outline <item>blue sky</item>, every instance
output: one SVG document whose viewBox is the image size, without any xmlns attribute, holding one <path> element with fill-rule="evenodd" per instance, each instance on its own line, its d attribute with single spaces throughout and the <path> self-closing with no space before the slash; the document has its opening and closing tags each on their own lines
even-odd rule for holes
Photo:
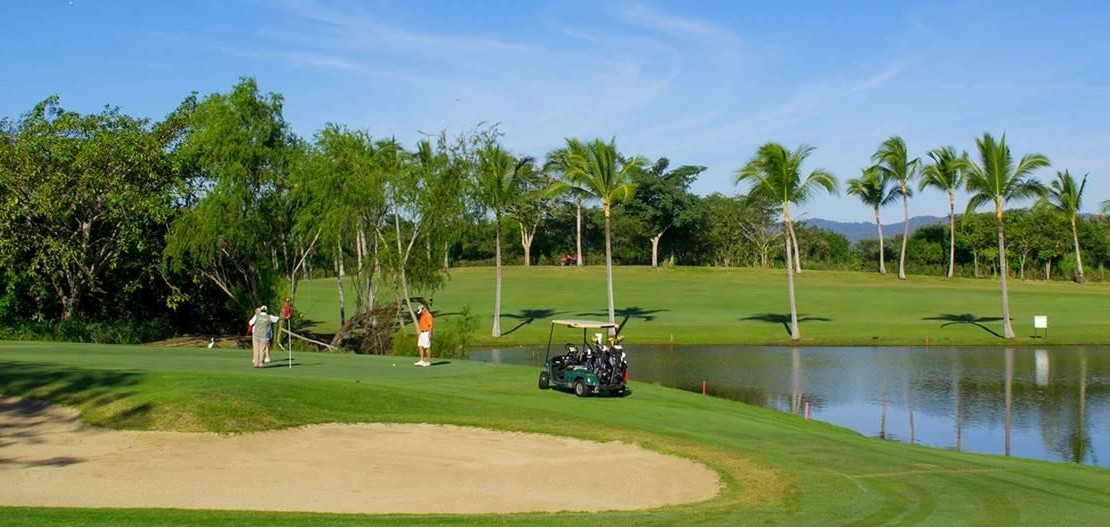
<svg viewBox="0 0 1110 527">
<path fill-rule="evenodd" d="M 482 122 L 500 123 L 505 145 L 516 153 L 541 157 L 568 137 L 615 139 L 622 152 L 709 167 L 693 187 L 697 193 L 738 193 L 731 176 L 766 141 L 817 147 L 806 167 L 831 169 L 842 182 L 859 174 L 880 142 L 894 133 L 904 137 L 914 157 L 945 144 L 972 151 L 976 136 L 1005 133 L 1016 155 L 1037 151 L 1050 157 L 1054 167 L 1036 173 L 1045 182 L 1058 170 L 1090 175 L 1084 209 L 1093 213 L 1110 192 L 1110 5 L 1101 2 L 945 1 L 838 1 L 412 0 L 270 0 L 184 1 L 38 0 L 5 3 L 5 46 L 0 46 L 0 116 L 16 118 L 46 96 L 57 93 L 67 109 L 93 113 L 110 104 L 132 115 L 161 119 L 190 93 L 226 92 L 242 76 L 256 77 L 263 91 L 283 94 L 286 118 L 299 136 L 310 137 L 330 121 L 368 130 L 377 137 L 395 136 L 409 146 L 425 132 L 458 132 Z M 853 197 L 818 197 L 802 208 L 803 216 L 846 221 L 871 221 L 871 212 Z M 938 191 L 925 191 L 909 202 L 911 215 L 946 215 L 947 202 Z M 884 222 L 901 221 L 900 206 L 883 209 Z"/>
</svg>

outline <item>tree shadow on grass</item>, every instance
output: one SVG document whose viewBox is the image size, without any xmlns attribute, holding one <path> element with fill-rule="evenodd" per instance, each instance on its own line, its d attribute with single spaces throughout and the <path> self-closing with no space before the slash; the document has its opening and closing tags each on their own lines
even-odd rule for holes
<svg viewBox="0 0 1110 527">
<path fill-rule="evenodd" d="M 668 309 L 647 309 L 636 306 L 622 308 L 618 308 L 614 310 L 615 317 L 621 319 L 616 330 L 618 334 L 622 332 L 627 323 L 634 318 L 647 322 L 653 321 L 657 313 L 669 311 Z M 587 312 L 579 313 L 578 316 L 591 317 L 596 317 L 606 319 L 608 316 L 608 311 L 602 311 L 600 312 Z"/>
<path fill-rule="evenodd" d="M 558 312 L 550 308 L 540 308 L 538 309 L 523 309 L 517 314 L 506 313 L 501 315 L 503 318 L 507 318 L 519 320 L 518 324 L 507 331 L 502 332 L 502 336 L 511 334 L 526 325 L 530 324 L 537 319 L 542 319 L 551 318 L 563 312 Z"/>
<path fill-rule="evenodd" d="M 940 325 L 942 328 L 957 324 L 969 324 L 980 328 L 998 338 L 1003 338 L 1003 335 L 990 328 L 983 325 L 984 322 L 995 322 L 1003 320 L 1002 317 L 978 317 L 969 313 L 957 314 L 944 313 L 933 317 L 925 317 L 921 320 L 935 320 L 946 322 Z"/>
<path fill-rule="evenodd" d="M 742 321 L 758 321 L 770 323 L 777 323 L 781 324 L 788 335 L 792 334 L 790 326 L 791 318 L 789 313 L 784 314 L 776 313 L 760 313 L 741 318 Z M 824 317 L 809 316 L 805 314 L 798 314 L 798 323 L 813 321 L 816 322 L 829 322 L 831 319 Z"/>
</svg>

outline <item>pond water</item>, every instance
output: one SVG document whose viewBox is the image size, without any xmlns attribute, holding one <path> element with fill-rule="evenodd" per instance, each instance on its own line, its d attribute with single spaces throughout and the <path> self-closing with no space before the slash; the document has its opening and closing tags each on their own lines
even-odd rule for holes
<svg viewBox="0 0 1110 527">
<path fill-rule="evenodd" d="M 917 347 L 810 347 L 638 346 L 626 344 L 631 379 L 698 392 L 705 388 L 708 394 L 801 415 L 852 429 L 869 436 L 939 448 L 1110 467 L 1110 347 L 983 348 Z M 544 359 L 545 349 L 490 349 L 471 352 L 471 360 L 536 366 L 537 374 Z"/>
</svg>

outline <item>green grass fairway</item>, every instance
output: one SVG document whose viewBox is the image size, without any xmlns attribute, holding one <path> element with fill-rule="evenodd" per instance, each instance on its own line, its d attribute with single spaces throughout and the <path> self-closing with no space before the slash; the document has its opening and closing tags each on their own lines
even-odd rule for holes
<svg viewBox="0 0 1110 527">
<path fill-rule="evenodd" d="M 430 368 L 392 367 L 392 357 L 296 353 L 296 367 L 249 368 L 249 351 L 238 350 L 32 343 L 0 343 L 0 393 L 76 406 L 90 423 L 119 428 L 240 432 L 323 422 L 432 422 L 565 435 L 600 441 L 620 440 L 696 460 L 719 472 L 726 487 L 717 498 L 701 503 L 640 512 L 580 514 L 518 514 L 499 516 L 367 516 L 167 510 L 0 508 L 1 525 L 371 525 L 767 525 L 1102 525 L 1110 515 L 1110 471 L 1101 468 L 951 452 L 867 438 L 843 429 L 731 401 L 633 382 L 630 397 L 579 399 L 570 394 L 536 389 L 536 369 L 459 361 Z M 623 485 L 618 475 L 583 474 L 583 485 Z M 444 294 L 440 310 L 460 299 Z M 569 293 L 555 308 L 573 299 Z M 681 327 L 682 318 L 667 327 Z"/>
<path fill-rule="evenodd" d="M 925 345 L 1093 344 L 1110 343 L 1110 325 L 1106 323 L 1110 284 L 1010 280 L 1010 308 L 1016 339 L 1003 340 L 998 280 L 912 276 L 901 282 L 895 276 L 870 273 L 807 270 L 796 277 L 796 294 L 803 345 Z M 791 344 L 788 331 L 789 309 L 784 269 L 751 269 L 614 267 L 614 289 L 617 319 L 630 343 L 720 344 L 757 345 Z M 551 318 L 607 318 L 604 266 L 582 267 L 504 267 L 501 327 L 503 338 L 491 338 L 495 270 L 489 267 L 452 269 L 447 285 L 433 297 L 438 324 L 446 322 L 467 304 L 479 319 L 478 344 L 505 346 L 546 343 Z M 338 327 L 337 291 L 334 279 L 305 282 L 298 293 L 297 308 L 309 319 L 316 322 L 313 331 L 332 332 Z M 1049 316 L 1048 338 L 1033 338 L 1033 315 Z"/>
</svg>

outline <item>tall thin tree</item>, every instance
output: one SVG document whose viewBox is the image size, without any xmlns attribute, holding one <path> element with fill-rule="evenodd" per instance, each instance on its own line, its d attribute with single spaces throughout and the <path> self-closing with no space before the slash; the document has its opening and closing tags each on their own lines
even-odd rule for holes
<svg viewBox="0 0 1110 527">
<path fill-rule="evenodd" d="M 857 196 L 864 204 L 872 207 L 879 239 L 879 270 L 880 274 L 886 274 L 884 248 L 884 240 L 879 209 L 890 202 L 894 195 L 888 193 L 886 186 L 887 182 L 878 168 L 872 166 L 862 170 L 861 177 L 847 180 L 847 194 Z"/>
<path fill-rule="evenodd" d="M 582 267 L 585 263 L 585 256 L 582 249 L 582 233 L 583 201 L 591 195 L 589 189 L 584 186 L 582 182 L 577 180 L 577 172 L 569 170 L 569 145 L 552 151 L 547 154 L 543 169 L 554 180 L 550 190 L 552 195 L 561 194 L 569 195 L 574 199 L 576 207 L 576 224 L 575 241 L 576 245 L 575 266 Z M 578 142 L 577 139 L 567 139 L 567 145 L 572 141 Z"/>
<path fill-rule="evenodd" d="M 633 183 L 633 177 L 647 165 L 647 159 L 641 156 L 623 158 L 619 155 L 614 138 L 607 142 L 598 139 L 585 143 L 573 138 L 567 138 L 567 174 L 569 179 L 577 182 L 593 196 L 601 201 L 605 223 L 606 273 L 609 323 L 615 323 L 615 306 L 613 290 L 612 267 L 611 210 L 614 202 L 630 198 L 633 194 L 635 187 Z"/>
<path fill-rule="evenodd" d="M 876 167 L 881 170 L 885 179 L 897 183 L 897 187 L 891 190 L 902 198 L 904 213 L 904 225 L 901 249 L 900 253 L 898 278 L 902 280 L 906 279 L 905 270 L 905 256 L 909 232 L 909 223 L 908 200 L 913 195 L 909 184 L 917 176 L 918 158 L 909 159 L 906 144 L 902 138 L 895 135 L 884 141 L 872 157 L 872 161 L 876 163 Z"/>
<path fill-rule="evenodd" d="M 955 255 L 955 192 L 964 182 L 964 170 L 967 163 L 967 154 L 957 155 L 956 151 L 951 145 L 932 150 L 928 155 L 933 161 L 922 169 L 922 175 L 919 185 L 919 191 L 931 187 L 943 191 L 947 194 L 949 205 L 949 232 L 950 250 L 947 277 L 951 279 L 954 275 Z"/>
<path fill-rule="evenodd" d="M 1051 183 L 1041 202 L 1054 208 L 1063 214 L 1069 219 L 1072 231 L 1077 267 L 1077 273 L 1075 280 L 1080 283 L 1084 282 L 1084 274 L 1077 228 L 1078 218 L 1082 205 L 1082 199 L 1088 175 L 1086 173 L 1078 184 L 1069 171 L 1057 172 L 1055 179 Z"/>
<path fill-rule="evenodd" d="M 1015 164 L 1004 134 L 996 141 L 989 133 L 984 133 L 983 137 L 975 140 L 980 160 L 967 163 L 966 188 L 971 195 L 967 209 L 969 215 L 984 203 L 994 202 L 999 254 L 999 269 L 1004 337 L 1011 340 L 1015 337 L 1010 318 L 1007 279 L 1008 274 L 1004 232 L 1004 211 L 1007 202 L 1037 197 L 1043 194 L 1043 185 L 1032 178 L 1031 173 L 1037 169 L 1049 166 L 1049 159 L 1042 154 L 1026 154 Z"/>
<path fill-rule="evenodd" d="M 495 240 L 495 303 L 493 317 L 492 337 L 501 337 L 500 319 L 502 280 L 502 256 L 501 252 L 502 228 L 502 220 L 507 211 L 520 194 L 522 181 L 531 169 L 533 161 L 530 157 L 516 158 L 495 142 L 491 142 L 478 152 L 478 162 L 476 182 L 476 193 L 480 203 L 494 214 Z"/>
<path fill-rule="evenodd" d="M 782 206 L 787 272 L 791 322 L 791 340 L 801 339 L 794 289 L 794 272 L 791 242 L 792 225 L 790 204 L 800 205 L 808 201 L 821 189 L 831 194 L 837 194 L 837 181 L 832 173 L 822 169 L 813 170 L 803 178 L 801 172 L 801 165 L 815 147 L 801 144 L 794 152 L 777 143 L 769 142 L 760 147 L 752 159 L 735 173 L 735 184 L 750 182 L 749 196 L 755 196 L 773 200 Z"/>
</svg>

